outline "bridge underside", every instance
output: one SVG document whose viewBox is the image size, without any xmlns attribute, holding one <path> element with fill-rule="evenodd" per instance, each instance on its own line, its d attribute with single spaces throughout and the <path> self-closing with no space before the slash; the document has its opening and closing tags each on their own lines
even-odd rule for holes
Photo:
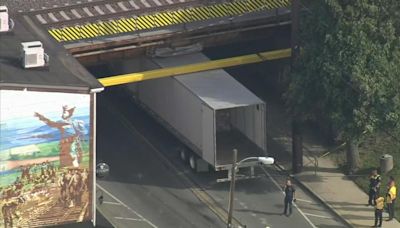
<svg viewBox="0 0 400 228">
<path fill-rule="evenodd" d="M 230 24 L 223 24 L 205 27 L 197 29 L 181 31 L 170 31 L 166 32 L 118 37 L 101 41 L 91 42 L 85 42 L 65 44 L 66 49 L 78 59 L 81 63 L 89 65 L 101 61 L 105 61 L 109 59 L 137 56 L 150 53 L 157 47 L 175 47 L 186 46 L 194 44 L 201 44 L 202 48 L 211 47 L 232 42 L 237 42 L 260 39 L 273 35 L 273 28 L 281 26 L 286 26 L 290 25 L 290 15 L 287 13 L 278 16 L 234 23 Z"/>
</svg>

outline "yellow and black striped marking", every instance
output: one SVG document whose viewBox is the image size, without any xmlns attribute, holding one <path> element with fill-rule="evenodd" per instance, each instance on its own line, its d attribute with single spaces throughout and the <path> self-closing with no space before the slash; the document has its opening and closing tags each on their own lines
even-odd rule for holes
<svg viewBox="0 0 400 228">
<path fill-rule="evenodd" d="M 84 25 L 69 26 L 60 28 L 53 28 L 48 30 L 51 35 L 59 42 L 69 41 L 73 41 L 98 37 L 125 33 L 143 30 L 153 29 L 167 26 L 216 18 L 237 16 L 262 10 L 269 10 L 284 7 L 288 7 L 290 4 L 290 0 L 238 0 L 229 2 L 218 4 L 188 8 L 171 11 L 164 11 L 151 14 L 135 16 L 130 18 L 117 19 L 108 21 L 101 21 L 93 23 L 88 23 Z"/>
</svg>

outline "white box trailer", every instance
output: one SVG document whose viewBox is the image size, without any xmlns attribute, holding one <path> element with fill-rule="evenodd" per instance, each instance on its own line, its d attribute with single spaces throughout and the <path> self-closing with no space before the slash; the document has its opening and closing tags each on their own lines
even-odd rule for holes
<svg viewBox="0 0 400 228">
<path fill-rule="evenodd" d="M 233 158 L 233 149 L 238 149 L 238 161 L 247 157 L 266 156 L 266 110 L 265 103 L 223 70 L 212 70 L 208 71 L 145 81 L 130 86 L 135 92 L 135 99 L 185 144 L 193 153 L 181 152 L 181 159 L 188 158 L 191 167 L 200 171 L 204 170 L 204 160 L 217 171 L 230 169 Z M 162 68 L 207 61 L 207 57 L 200 53 L 164 58 L 157 58 L 151 59 L 155 64 Z M 240 167 L 251 167 L 251 174 L 254 174 L 254 166 L 260 163 L 255 161 L 242 163 Z"/>
</svg>

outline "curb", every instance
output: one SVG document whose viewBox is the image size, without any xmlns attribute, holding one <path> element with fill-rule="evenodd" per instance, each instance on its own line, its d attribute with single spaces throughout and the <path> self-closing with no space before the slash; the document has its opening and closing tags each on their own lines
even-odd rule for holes
<svg viewBox="0 0 400 228">
<path fill-rule="evenodd" d="M 297 182 L 295 183 L 299 185 L 309 193 L 315 197 L 319 201 L 323 204 L 333 213 L 344 223 L 349 227 L 354 227 L 354 225 L 352 224 L 341 215 L 333 206 L 328 203 L 321 197 L 316 193 L 306 184 L 301 182 L 296 176 L 292 175 L 289 175 Z M 279 164 L 275 163 L 274 165 L 279 169 L 282 171 L 287 172 L 287 170 Z"/>
</svg>

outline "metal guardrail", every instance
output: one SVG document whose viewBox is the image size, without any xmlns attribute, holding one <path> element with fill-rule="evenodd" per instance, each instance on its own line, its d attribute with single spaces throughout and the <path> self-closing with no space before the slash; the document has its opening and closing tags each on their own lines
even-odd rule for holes
<svg viewBox="0 0 400 228">
<path fill-rule="evenodd" d="M 304 149 L 312 155 L 313 161 L 309 161 L 313 163 L 314 163 L 314 171 L 315 175 L 317 175 L 317 171 L 319 166 L 318 160 L 327 156 L 330 154 L 334 153 L 343 148 L 348 143 L 344 142 L 343 143 L 336 147 L 332 150 L 329 150 L 327 151 L 323 154 L 319 156 L 317 156 L 311 152 L 308 148 L 303 146 L 303 150 Z M 352 177 L 359 176 L 365 176 L 363 175 L 355 175 L 351 174 L 353 175 L 346 175 L 349 177 L 354 176 Z M 365 131 L 361 134 L 363 135 L 367 134 L 367 131 Z M 305 166 L 311 163 L 307 163 L 307 164 L 303 166 Z"/>
</svg>

